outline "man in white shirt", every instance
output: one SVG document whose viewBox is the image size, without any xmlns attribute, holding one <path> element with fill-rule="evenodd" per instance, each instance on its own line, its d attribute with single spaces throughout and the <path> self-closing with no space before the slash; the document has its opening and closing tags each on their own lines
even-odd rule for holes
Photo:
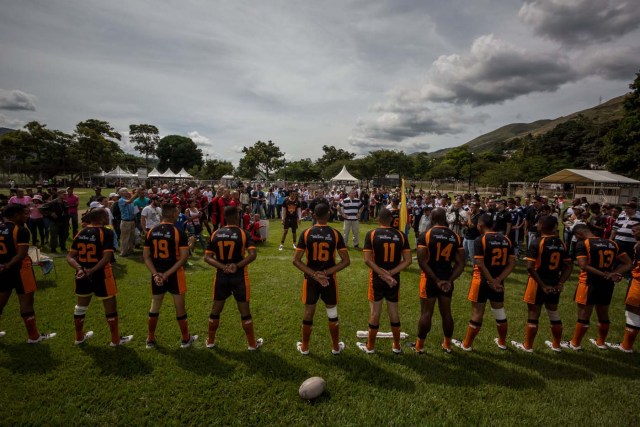
<svg viewBox="0 0 640 427">
<path fill-rule="evenodd" d="M 150 200 L 150 204 L 143 208 L 141 215 L 141 225 L 145 233 L 160 223 L 162 212 L 161 208 L 158 205 L 158 196 L 152 196 Z"/>
</svg>

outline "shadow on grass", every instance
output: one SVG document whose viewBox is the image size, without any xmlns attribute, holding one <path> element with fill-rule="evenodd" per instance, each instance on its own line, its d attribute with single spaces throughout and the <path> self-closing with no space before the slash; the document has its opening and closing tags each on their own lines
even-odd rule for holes
<svg viewBox="0 0 640 427">
<path fill-rule="evenodd" d="M 263 348 L 255 352 L 243 351 L 238 352 L 225 350 L 225 349 L 216 347 L 214 351 L 221 355 L 224 359 L 231 360 L 244 364 L 249 371 L 255 373 L 264 377 L 269 378 L 287 381 L 292 380 L 296 382 L 309 376 L 307 371 L 291 364 L 285 359 L 278 355 Z"/>
<path fill-rule="evenodd" d="M 157 350 L 160 353 L 174 358 L 179 366 L 183 369 L 197 375 L 204 376 L 228 377 L 232 375 L 236 368 L 224 360 L 224 358 L 216 354 L 216 349 L 212 349 L 188 348 L 190 349 L 174 348 L 158 347 Z"/>
<path fill-rule="evenodd" d="M 37 288 L 38 290 L 42 290 L 51 288 L 55 288 L 57 287 L 57 283 L 56 279 L 50 276 L 46 276 L 46 279 L 42 279 L 37 281 Z M 61 279 L 57 279 L 61 281 L 63 280 Z"/>
<path fill-rule="evenodd" d="M 127 269 L 128 271 L 127 265 L 124 264 L 120 261 L 112 265 L 112 269 L 114 276 L 116 280 L 123 279 L 127 274 Z"/>
<path fill-rule="evenodd" d="M 528 353 L 516 352 L 516 350 L 510 350 L 500 354 L 495 360 L 505 361 L 504 362 L 517 364 L 523 368 L 533 370 L 541 374 L 545 379 L 556 380 L 579 381 L 589 381 L 595 378 L 593 370 L 574 366 L 568 363 L 563 353 L 545 352 Z"/>
<path fill-rule="evenodd" d="M 512 389 L 544 389 L 545 381 L 536 375 L 532 375 L 521 369 L 515 369 L 494 362 L 495 355 L 485 355 L 478 353 L 467 353 L 455 352 L 444 359 L 429 354 L 419 355 L 410 355 L 414 357 L 395 358 L 397 363 L 414 369 L 426 383 L 445 384 L 452 386 L 463 387 L 477 386 L 485 384 L 491 384 Z"/>
<path fill-rule="evenodd" d="M 100 374 L 104 376 L 116 376 L 124 378 L 132 378 L 149 374 L 153 371 L 153 366 L 149 363 L 142 360 L 138 355 L 136 351 L 125 346 L 121 346 L 113 348 L 108 346 L 100 346 L 82 345 L 81 347 L 84 353 L 93 358 L 97 367 L 100 371 Z"/>
<path fill-rule="evenodd" d="M 637 354 L 625 354 L 609 350 L 604 350 L 597 354 L 589 353 L 584 351 L 576 352 L 565 351 L 562 353 L 564 361 L 572 366 L 573 369 L 578 366 L 596 374 L 621 378 L 626 379 L 635 377 L 636 378 L 640 377 L 639 358 Z"/>
<path fill-rule="evenodd" d="M 329 358 L 325 357 L 309 356 L 332 368 L 341 369 L 349 379 L 351 381 L 365 383 L 372 386 L 384 389 L 391 389 L 404 392 L 413 392 L 415 389 L 415 384 L 407 380 L 403 377 L 397 374 L 391 369 L 387 369 L 387 364 L 378 364 L 374 358 L 370 357 L 363 357 L 359 354 L 355 355 L 344 353 L 338 356 Z M 402 357 L 392 357 L 398 360 Z"/>
<path fill-rule="evenodd" d="M 60 365 L 60 361 L 54 358 L 49 347 L 49 343 L 29 344 L 25 343 L 14 345 L 4 345 L 0 344 L 0 350 L 8 354 L 9 360 L 2 366 L 16 374 L 27 374 L 31 373 L 42 374 L 46 373 L 55 369 Z"/>
</svg>

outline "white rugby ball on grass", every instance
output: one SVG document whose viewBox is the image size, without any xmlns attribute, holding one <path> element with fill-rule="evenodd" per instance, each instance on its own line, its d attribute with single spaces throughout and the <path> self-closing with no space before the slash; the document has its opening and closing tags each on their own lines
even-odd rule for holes
<svg viewBox="0 0 640 427">
<path fill-rule="evenodd" d="M 299 389 L 299 394 L 302 399 L 308 400 L 312 400 L 318 398 L 324 391 L 326 386 L 326 382 L 323 378 L 319 377 L 311 377 L 304 381 L 301 385 Z"/>
</svg>

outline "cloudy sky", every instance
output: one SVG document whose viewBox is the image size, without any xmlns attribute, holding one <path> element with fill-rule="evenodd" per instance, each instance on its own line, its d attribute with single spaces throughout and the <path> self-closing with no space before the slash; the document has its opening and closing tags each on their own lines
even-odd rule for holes
<svg viewBox="0 0 640 427">
<path fill-rule="evenodd" d="M 407 152 L 428 151 L 459 145 L 505 124 L 562 116 L 625 93 L 640 67 L 640 8 L 635 0 L 398 0 L 244 1 L 134 0 L 122 1 L 60 0 L 0 1 L 0 126 L 16 128 L 33 119 L 70 133 L 77 122 L 91 118 L 106 120 L 125 135 L 130 123 L 151 123 L 164 134 L 190 135 L 208 154 L 238 163 L 240 149 L 258 140 L 273 140 L 292 159 L 320 157 L 322 145 L 334 145 L 362 155 L 379 148 L 400 149 Z M 130 150 L 125 137 L 124 148 Z"/>
</svg>

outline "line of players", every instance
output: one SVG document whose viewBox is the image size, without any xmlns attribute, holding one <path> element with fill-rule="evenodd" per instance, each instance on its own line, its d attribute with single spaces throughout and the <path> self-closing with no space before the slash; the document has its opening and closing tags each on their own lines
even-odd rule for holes
<svg viewBox="0 0 640 427">
<path fill-rule="evenodd" d="M 530 247 L 527 256 L 528 282 L 524 298 L 528 306 L 528 318 L 524 343 L 511 341 L 520 350 L 531 353 L 543 304 L 550 320 L 553 339 L 545 344 L 556 352 L 564 348 L 579 350 L 594 308 L 598 319 L 598 339 L 590 339 L 599 349 L 614 348 L 630 353 L 640 328 L 640 245 L 636 246 L 634 268 L 626 300 L 626 328 L 622 344 L 606 343 L 609 326 L 608 310 L 614 287 L 632 267 L 632 261 L 613 241 L 593 236 L 587 226 L 577 225 L 573 231 L 579 241 L 576 248 L 577 261 L 581 271 L 575 297 L 578 308 L 578 321 L 571 341 L 562 341 L 562 325 L 558 311 L 559 296 L 572 270 L 572 263 L 566 247 L 557 234 L 557 219 L 548 215 L 538 223 L 540 235 Z M 454 283 L 464 269 L 464 250 L 459 236 L 447 227 L 446 212 L 439 208 L 431 212 L 432 227 L 418 238 L 417 258 L 422 272 L 419 289 L 421 309 L 416 342 L 409 343 L 415 352 L 423 353 L 436 301 L 442 317 L 444 336 L 441 349 L 451 353 L 451 344 L 470 352 L 481 327 L 487 300 L 497 324 L 498 336 L 495 341 L 499 348 L 506 349 L 507 320 L 504 308 L 504 282 L 515 266 L 514 248 L 508 238 L 492 231 L 492 217 L 483 214 L 477 222 L 481 236 L 475 240 L 475 264 L 468 297 L 472 304 L 472 315 L 463 341 L 454 339 L 451 306 Z M 298 241 L 293 263 L 304 275 L 302 299 L 305 306 L 302 327 L 302 340 L 297 343 L 299 353 L 308 354 L 316 306 L 319 299 L 325 303 L 334 354 L 339 354 L 346 348 L 339 335 L 337 274 L 351 263 L 342 234 L 328 225 L 329 207 L 321 202 L 314 209 L 316 224 L 303 232 Z M 102 300 L 111 334 L 111 346 L 128 343 L 134 336 L 119 336 L 115 281 L 111 265 L 113 250 L 113 232 L 106 227 L 108 216 L 104 209 L 94 209 L 87 215 L 88 225 L 75 236 L 67 261 L 76 270 L 75 343 L 82 344 L 94 334 L 84 330 L 84 318 L 93 295 Z M 206 348 L 216 347 L 216 335 L 225 301 L 231 296 L 235 297 L 250 352 L 257 349 L 264 343 L 261 338 L 256 339 L 249 305 L 250 287 L 247 265 L 256 259 L 256 251 L 249 234 L 238 226 L 238 208 L 226 207 L 224 213 L 226 224 L 213 233 L 205 254 L 205 262 L 216 268 Z M 398 302 L 401 271 L 411 264 L 411 250 L 404 234 L 393 227 L 394 213 L 382 208 L 379 215 L 379 227 L 367 233 L 363 250 L 365 262 L 370 268 L 368 296 L 370 303 L 368 341 L 356 345 L 364 352 L 373 354 L 383 303 L 386 299 L 393 338 L 392 351 L 401 354 Z M 162 222 L 147 233 L 143 255 L 145 263 L 151 273 L 152 302 L 149 312 L 146 347 L 156 347 L 155 332 L 164 295 L 168 292 L 173 296 L 183 347 L 190 347 L 199 337 L 189 333 L 185 304 L 186 280 L 183 267 L 189 256 L 187 236 L 175 226 L 179 209 L 168 203 L 162 209 Z M 20 309 L 32 344 L 54 337 L 55 333 L 39 334 L 32 305 L 35 283 L 30 259 L 27 255 L 29 233 L 24 226 L 27 214 L 23 207 L 15 205 L 4 209 L 6 221 L 0 227 L 0 315 L 14 288 L 19 297 Z M 640 241 L 640 224 L 633 228 L 634 237 Z"/>
</svg>

